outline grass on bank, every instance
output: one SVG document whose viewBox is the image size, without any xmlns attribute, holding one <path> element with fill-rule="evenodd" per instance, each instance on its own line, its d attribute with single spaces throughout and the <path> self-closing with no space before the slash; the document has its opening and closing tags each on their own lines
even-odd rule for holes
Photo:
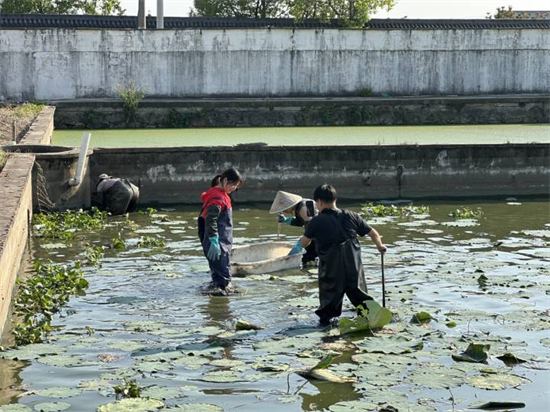
<svg viewBox="0 0 550 412">
<path fill-rule="evenodd" d="M 44 105 L 40 103 L 26 103 L 17 106 L 11 105 L 0 106 L 0 144 L 11 142 L 13 138 L 13 127 L 15 124 L 17 139 L 21 138 L 26 132 L 33 121 L 43 109 Z"/>
</svg>

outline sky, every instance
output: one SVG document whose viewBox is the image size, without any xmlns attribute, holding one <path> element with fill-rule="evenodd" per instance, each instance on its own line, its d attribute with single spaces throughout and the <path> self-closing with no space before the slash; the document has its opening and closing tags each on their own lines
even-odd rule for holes
<svg viewBox="0 0 550 412">
<path fill-rule="evenodd" d="M 433 0 L 397 0 L 397 3 L 390 12 L 380 11 L 372 18 L 402 18 L 406 17 L 410 19 L 423 18 L 457 19 L 462 18 L 485 18 L 488 13 L 494 14 L 499 6 L 512 6 L 514 10 L 550 10 L 550 0 Z M 165 16 L 187 16 L 194 0 L 164 0 Z M 138 0 L 122 0 L 123 6 L 126 10 L 126 15 L 137 15 Z M 147 12 L 152 15 L 156 15 L 157 0 L 146 0 Z"/>
</svg>

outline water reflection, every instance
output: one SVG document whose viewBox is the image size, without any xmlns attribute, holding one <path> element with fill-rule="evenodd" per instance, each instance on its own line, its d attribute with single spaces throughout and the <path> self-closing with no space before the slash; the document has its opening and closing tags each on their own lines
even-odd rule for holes
<svg viewBox="0 0 550 412">
<path fill-rule="evenodd" d="M 308 385 L 314 388 L 319 392 L 315 394 L 301 393 L 302 401 L 302 410 L 307 411 L 324 410 L 338 402 L 358 400 L 362 396 L 357 392 L 355 391 L 352 384 L 333 384 L 328 382 L 316 381 L 311 380 Z"/>
<path fill-rule="evenodd" d="M 205 305 L 199 305 L 198 307 L 202 312 L 205 316 L 206 326 L 211 326 L 224 327 L 229 322 L 233 320 L 233 315 L 230 309 L 229 302 L 230 298 L 226 297 L 206 296 L 207 301 Z"/>
<path fill-rule="evenodd" d="M 0 359 L 0 405 L 8 404 L 17 401 L 18 397 L 21 393 L 26 392 L 22 388 L 23 381 L 20 376 L 20 374 L 24 368 L 31 363 L 27 361 L 17 361 L 2 359 Z"/>
</svg>

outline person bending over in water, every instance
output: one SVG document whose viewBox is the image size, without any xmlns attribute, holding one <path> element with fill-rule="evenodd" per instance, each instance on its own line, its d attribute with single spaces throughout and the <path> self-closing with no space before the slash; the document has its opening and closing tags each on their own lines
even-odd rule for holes
<svg viewBox="0 0 550 412">
<path fill-rule="evenodd" d="M 211 188 L 201 194 L 202 207 L 198 219 L 198 234 L 206 258 L 209 264 L 212 279 L 205 291 L 208 295 L 219 296 L 226 296 L 232 292 L 230 260 L 232 247 L 233 237 L 232 207 L 230 194 L 242 186 L 244 182 L 242 177 L 236 169 L 230 168 L 219 175 L 215 176 L 211 183 Z"/>
<path fill-rule="evenodd" d="M 113 215 L 122 215 L 135 210 L 137 204 L 139 199 L 139 189 L 128 180 L 127 179 L 115 178 L 104 173 L 99 175 L 99 182 L 96 188 L 97 193 L 101 196 L 101 208 L 107 211 Z"/>
<path fill-rule="evenodd" d="M 298 195 L 282 191 L 278 191 L 271 207 L 270 213 L 277 214 L 277 219 L 278 223 L 282 223 L 287 225 L 306 228 L 310 221 L 318 213 L 313 200 L 309 199 L 305 199 Z M 315 242 L 313 241 L 305 248 L 306 252 L 302 256 L 302 264 L 304 267 L 310 262 L 315 262 L 318 256 L 315 247 Z"/>
</svg>

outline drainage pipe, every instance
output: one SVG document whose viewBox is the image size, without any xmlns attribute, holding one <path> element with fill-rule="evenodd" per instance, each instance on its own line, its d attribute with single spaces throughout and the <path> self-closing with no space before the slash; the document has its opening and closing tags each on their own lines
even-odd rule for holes
<svg viewBox="0 0 550 412">
<path fill-rule="evenodd" d="M 91 133 L 84 133 L 83 136 L 77 166 L 75 177 L 69 180 L 69 186 L 77 186 L 81 184 L 83 180 L 83 178 L 89 145 L 91 137 Z"/>
<path fill-rule="evenodd" d="M 164 0 L 157 0 L 157 23 L 156 28 L 159 29 L 164 29 Z"/>
</svg>

